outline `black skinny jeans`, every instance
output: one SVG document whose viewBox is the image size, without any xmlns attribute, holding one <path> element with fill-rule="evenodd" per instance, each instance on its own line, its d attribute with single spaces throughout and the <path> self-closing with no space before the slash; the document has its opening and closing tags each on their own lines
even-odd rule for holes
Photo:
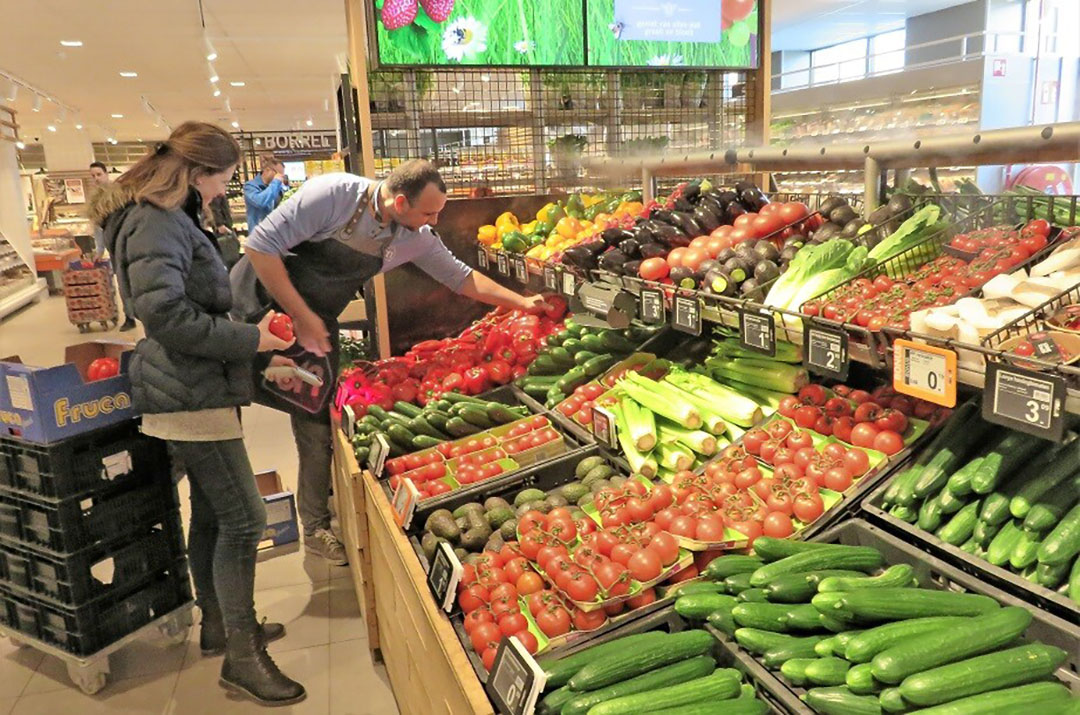
<svg viewBox="0 0 1080 715">
<path fill-rule="evenodd" d="M 188 542 L 189 560 L 198 602 L 204 614 L 219 606 L 227 629 L 251 627 L 256 623 L 253 598 L 257 548 L 266 526 L 265 506 L 257 490 L 254 476 L 243 441 L 237 439 L 207 442 L 169 441 L 181 461 L 189 477 L 191 497 L 191 519 Z"/>
</svg>

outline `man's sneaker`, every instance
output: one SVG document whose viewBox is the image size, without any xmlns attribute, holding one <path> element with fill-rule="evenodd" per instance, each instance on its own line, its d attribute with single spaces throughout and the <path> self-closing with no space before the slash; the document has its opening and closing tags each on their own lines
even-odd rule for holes
<svg viewBox="0 0 1080 715">
<path fill-rule="evenodd" d="M 348 562 L 344 546 L 330 529 L 318 529 L 313 534 L 305 536 L 305 550 L 321 555 L 334 566 L 346 566 Z"/>
</svg>

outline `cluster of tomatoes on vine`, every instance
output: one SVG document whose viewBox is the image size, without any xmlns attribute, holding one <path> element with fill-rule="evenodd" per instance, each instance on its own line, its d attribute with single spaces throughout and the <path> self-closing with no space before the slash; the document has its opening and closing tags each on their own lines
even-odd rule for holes
<svg viewBox="0 0 1080 715">
<path fill-rule="evenodd" d="M 471 563 L 466 564 L 459 584 L 458 603 L 465 614 L 464 626 L 474 650 L 480 655 L 485 667 L 490 670 L 500 641 L 505 636 L 515 636 L 530 653 L 536 653 L 538 646 L 537 638 L 530 632 L 528 619 L 521 613 L 519 595 L 533 593 L 542 589 L 543 581 L 530 567 L 526 558 L 515 549 L 512 543 L 507 543 L 499 552 L 485 551 L 477 556 Z"/>
<path fill-rule="evenodd" d="M 851 390 L 846 397 L 835 393 L 816 383 L 802 387 L 797 395 L 790 395 L 781 399 L 778 409 L 779 414 L 794 421 L 798 427 L 826 436 L 834 436 L 841 441 L 893 455 L 904 448 L 903 434 L 908 430 L 908 414 L 893 407 L 885 407 L 873 401 L 871 394 L 861 390 Z M 792 426 L 788 423 L 776 420 L 765 429 L 776 431 L 768 435 L 774 440 L 784 439 Z M 755 432 L 755 439 L 760 438 L 760 432 Z M 765 453 L 772 449 L 770 444 Z"/>
</svg>

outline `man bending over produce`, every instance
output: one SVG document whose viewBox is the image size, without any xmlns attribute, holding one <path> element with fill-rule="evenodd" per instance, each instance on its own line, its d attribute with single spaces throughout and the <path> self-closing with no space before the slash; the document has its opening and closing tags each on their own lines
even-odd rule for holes
<svg viewBox="0 0 1080 715">
<path fill-rule="evenodd" d="M 488 304 L 537 311 L 547 307 L 540 296 L 526 297 L 504 288 L 454 257 L 432 228 L 447 201 L 445 183 L 430 161 L 414 160 L 398 166 L 385 180 L 378 181 L 346 173 L 327 174 L 310 179 L 295 194 L 255 227 L 247 241 L 245 255 L 233 270 L 234 316 L 251 322 L 272 308 L 292 317 L 298 348 L 287 355 L 300 367 L 316 373 L 324 380 L 322 388 L 282 391 L 272 381 L 259 384 L 258 401 L 289 412 L 299 454 L 298 509 L 304 531 L 306 549 L 324 556 L 336 566 L 348 563 L 343 546 L 331 530 L 328 503 L 331 475 L 331 437 L 329 406 L 338 367 L 338 317 L 369 279 L 410 261 L 455 292 Z"/>
</svg>

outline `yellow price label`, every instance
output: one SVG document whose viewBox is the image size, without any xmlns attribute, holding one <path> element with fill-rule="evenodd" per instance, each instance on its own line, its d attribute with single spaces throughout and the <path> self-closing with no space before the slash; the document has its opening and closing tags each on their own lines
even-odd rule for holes
<svg viewBox="0 0 1080 715">
<path fill-rule="evenodd" d="M 896 391 L 950 408 L 956 406 L 957 367 L 957 356 L 953 350 L 917 343 L 909 340 L 897 339 L 894 344 L 893 386 Z"/>
</svg>

